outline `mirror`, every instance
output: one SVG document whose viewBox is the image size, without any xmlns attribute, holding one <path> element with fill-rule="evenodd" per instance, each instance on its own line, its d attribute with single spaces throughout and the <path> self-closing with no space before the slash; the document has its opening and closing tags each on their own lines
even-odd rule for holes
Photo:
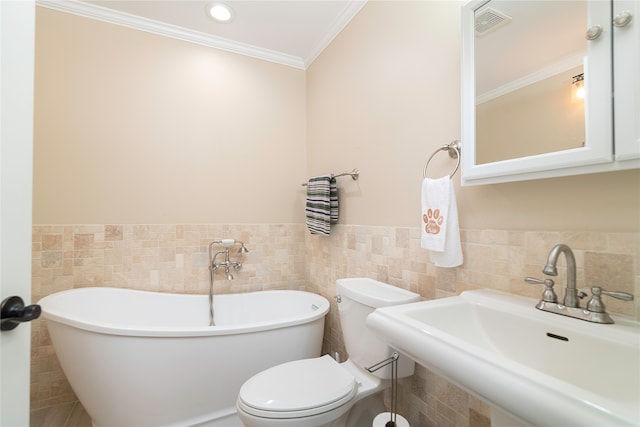
<svg viewBox="0 0 640 427">
<path fill-rule="evenodd" d="M 611 3 L 603 0 L 471 0 L 462 7 L 462 145 L 462 185 L 502 182 L 581 173 L 576 169 L 585 165 L 603 164 L 612 161 L 612 121 L 611 32 Z M 594 40 L 586 40 L 586 29 L 599 25 L 602 31 Z"/>
<path fill-rule="evenodd" d="M 587 1 L 531 1 L 491 0 L 475 11 L 476 140 L 476 163 L 480 164 L 582 147 L 585 137 L 584 100 L 584 78 L 583 58 L 587 55 L 587 41 L 583 35 L 587 20 Z"/>
</svg>

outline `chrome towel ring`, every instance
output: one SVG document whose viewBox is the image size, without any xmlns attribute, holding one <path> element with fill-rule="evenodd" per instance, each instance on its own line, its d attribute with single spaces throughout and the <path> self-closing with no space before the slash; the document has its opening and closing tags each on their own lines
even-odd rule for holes
<svg viewBox="0 0 640 427">
<path fill-rule="evenodd" d="M 448 151 L 450 157 L 457 160 L 455 167 L 453 171 L 450 175 L 450 180 L 454 176 L 458 169 L 460 165 L 461 149 L 461 143 L 458 139 L 448 144 L 446 144 L 434 151 L 428 160 L 424 167 L 423 172 L 423 177 L 427 179 L 427 169 L 430 162 L 435 155 L 441 151 Z"/>
</svg>

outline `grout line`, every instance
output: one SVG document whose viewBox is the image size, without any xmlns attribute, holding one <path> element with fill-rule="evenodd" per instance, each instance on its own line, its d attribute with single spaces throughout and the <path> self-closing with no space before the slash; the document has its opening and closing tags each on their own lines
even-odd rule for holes
<svg viewBox="0 0 640 427">
<path fill-rule="evenodd" d="M 68 413 L 65 421 L 63 425 L 65 427 L 70 427 L 69 424 L 73 413 L 75 409 L 78 404 L 77 400 L 72 407 L 70 409 Z"/>
</svg>

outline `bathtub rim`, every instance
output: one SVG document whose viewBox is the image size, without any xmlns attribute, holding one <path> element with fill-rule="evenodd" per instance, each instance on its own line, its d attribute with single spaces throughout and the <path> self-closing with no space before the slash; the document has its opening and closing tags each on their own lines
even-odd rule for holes
<svg viewBox="0 0 640 427">
<path fill-rule="evenodd" d="M 225 335 L 246 334 L 283 328 L 311 323 L 325 317 L 328 313 L 330 306 L 329 301 L 322 295 L 307 291 L 295 290 L 268 290 L 239 293 L 221 294 L 217 296 L 235 296 L 254 293 L 265 293 L 278 294 L 289 293 L 304 294 L 310 296 L 310 302 L 319 308 L 299 316 L 268 322 L 250 322 L 241 324 L 208 326 L 153 327 L 148 325 L 128 328 L 121 324 L 111 325 L 106 325 L 88 322 L 77 317 L 61 314 L 59 308 L 53 309 L 47 306 L 47 302 L 68 293 L 95 292 L 113 292 L 147 294 L 160 294 L 164 296 L 183 297 L 206 297 L 206 294 L 190 294 L 171 292 L 163 292 L 111 287 L 83 287 L 53 293 L 42 298 L 38 302 L 41 306 L 43 319 L 78 329 L 107 335 L 137 337 L 155 337 L 162 338 L 183 337 L 187 338 Z"/>
</svg>

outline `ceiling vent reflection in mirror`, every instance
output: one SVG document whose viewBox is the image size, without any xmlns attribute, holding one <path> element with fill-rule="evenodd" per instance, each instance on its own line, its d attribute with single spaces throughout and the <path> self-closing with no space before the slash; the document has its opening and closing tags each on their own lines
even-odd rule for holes
<svg viewBox="0 0 640 427">
<path fill-rule="evenodd" d="M 505 14 L 489 7 L 477 12 L 475 16 L 475 32 L 476 36 L 483 36 L 511 22 L 512 18 Z"/>
</svg>

